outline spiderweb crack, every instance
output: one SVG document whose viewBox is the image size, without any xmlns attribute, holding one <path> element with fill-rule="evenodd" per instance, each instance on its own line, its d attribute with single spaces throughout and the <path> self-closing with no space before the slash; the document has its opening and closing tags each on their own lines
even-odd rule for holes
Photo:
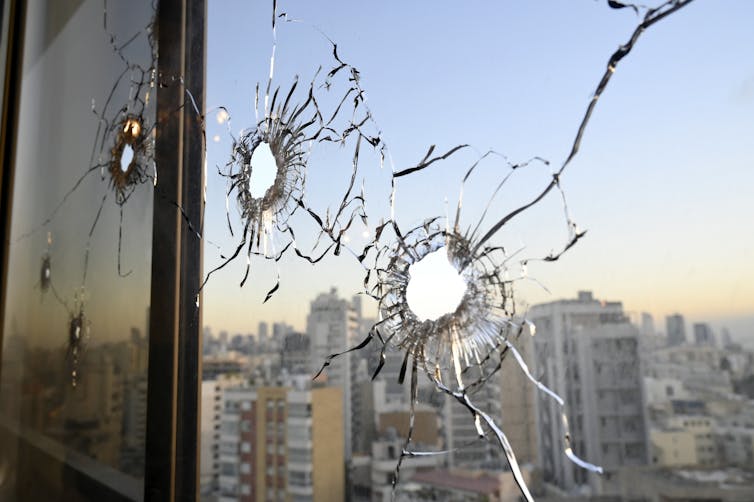
<svg viewBox="0 0 754 502">
<path fill-rule="evenodd" d="M 364 293 L 378 301 L 380 318 L 362 342 L 344 352 L 328 355 L 316 377 L 338 356 L 366 347 L 382 330 L 380 358 L 374 377 L 383 368 L 386 349 L 403 351 L 404 357 L 397 380 L 402 383 L 411 364 L 409 427 L 403 448 L 394 472 L 391 495 L 395 499 L 403 458 L 424 454 L 410 450 L 415 416 L 418 374 L 421 370 L 438 390 L 453 398 L 471 413 L 479 437 L 492 436 L 504 452 L 514 478 L 525 500 L 533 500 L 508 439 L 493 417 L 474 403 L 470 397 L 485 385 L 500 368 L 506 356 L 511 354 L 528 379 L 542 392 L 557 402 L 562 410 L 564 453 L 572 462 L 587 470 L 602 473 L 602 468 L 580 459 L 572 450 L 564 400 L 534 377 L 513 342 L 527 329 L 533 337 L 535 330 L 533 324 L 515 310 L 514 284 L 527 278 L 527 263 L 532 260 L 555 262 L 585 235 L 572 219 L 560 180 L 565 170 L 578 154 L 582 139 L 595 107 L 621 60 L 630 53 L 643 32 L 655 23 L 689 4 L 692 0 L 669 0 L 654 8 L 607 0 L 612 9 L 629 8 L 644 15 L 629 39 L 612 54 L 581 120 L 568 154 L 543 188 L 530 200 L 499 217 L 486 231 L 481 230 L 492 201 L 515 172 L 533 163 L 549 166 L 549 162 L 537 156 L 521 164 L 508 162 L 505 156 L 491 150 L 483 154 L 470 166 L 463 178 L 454 222 L 442 217 L 432 217 L 404 232 L 394 218 L 377 226 L 373 239 L 356 258 L 365 266 Z M 519 274 L 512 279 L 509 264 L 518 251 L 508 255 L 504 247 L 489 243 L 509 222 L 542 201 L 554 189 L 560 192 L 567 232 L 566 242 L 560 249 L 542 257 L 519 258 Z M 456 309 L 435 319 L 421 320 L 412 309 L 406 293 L 411 276 L 409 269 L 431 253 L 445 247 L 449 263 L 465 281 L 466 291 Z M 497 157 L 507 164 L 508 172 L 495 189 L 475 225 L 462 229 L 461 218 L 464 185 L 486 157 Z M 469 144 L 460 144 L 442 153 L 435 153 L 436 146 L 432 145 L 421 160 L 413 166 L 393 171 L 390 200 L 392 215 L 399 178 L 420 173 L 471 148 Z M 386 228 L 392 230 L 392 240 L 384 241 Z"/>
<path fill-rule="evenodd" d="M 218 167 L 218 174 L 226 179 L 225 202 L 228 234 L 238 239 L 236 246 L 221 262 L 206 274 L 200 290 L 207 284 L 211 276 L 243 256 L 247 262 L 239 285 L 243 287 L 249 276 L 253 256 L 277 262 L 291 249 L 299 257 L 314 265 L 330 254 L 337 256 L 347 247 L 346 233 L 357 220 L 367 224 L 366 201 L 363 182 L 359 183 L 360 160 L 363 146 L 373 149 L 384 163 L 386 146 L 367 104 L 358 69 L 340 58 L 337 44 L 318 28 L 310 27 L 329 42 L 332 49 L 330 69 L 325 71 L 318 67 L 305 90 L 301 90 L 298 77 L 286 88 L 274 84 L 278 21 L 303 24 L 300 20 L 290 19 L 286 13 L 277 13 L 277 1 L 272 1 L 272 29 L 273 41 L 267 83 L 255 85 L 254 110 L 258 120 L 254 126 L 234 135 L 230 126 L 230 114 L 225 106 L 218 107 L 218 122 L 226 123 L 232 144 L 230 156 L 224 167 Z M 323 211 L 314 208 L 307 200 L 306 181 L 309 158 L 313 148 L 330 143 L 350 150 L 351 176 L 335 207 L 328 207 Z M 275 162 L 274 183 L 261 195 L 254 195 L 254 174 L 262 167 L 253 163 L 255 152 L 263 146 L 269 147 Z M 292 218 L 300 209 L 314 222 L 316 235 L 311 246 L 304 248 L 297 241 Z M 241 226 L 240 231 L 233 229 L 230 200 L 234 200 Z M 279 268 L 276 281 L 263 300 L 267 301 L 281 288 Z M 323 106 L 324 96 L 334 103 L 329 107 Z"/>
</svg>

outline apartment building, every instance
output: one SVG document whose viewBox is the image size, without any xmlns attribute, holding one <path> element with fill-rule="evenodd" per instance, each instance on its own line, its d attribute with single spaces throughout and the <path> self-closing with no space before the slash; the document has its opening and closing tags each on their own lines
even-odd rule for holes
<svg viewBox="0 0 754 502">
<path fill-rule="evenodd" d="M 225 390 L 224 407 L 221 418 L 220 467 L 218 498 L 220 502 L 240 501 L 244 502 L 279 501 L 284 502 L 343 501 L 345 496 L 345 470 L 342 403 L 342 392 L 336 388 L 328 387 L 295 390 L 288 387 L 261 387 L 257 388 L 231 388 Z"/>
<path fill-rule="evenodd" d="M 620 302 L 604 302 L 594 299 L 591 292 L 579 292 L 578 298 L 537 305 L 530 310 L 530 317 L 536 326 L 535 347 L 535 374 L 542 376 L 542 381 L 565 400 L 573 451 L 581 457 L 604 468 L 605 476 L 599 476 L 574 465 L 564 454 L 564 429 L 561 417 L 563 410 L 553 399 L 543 393 L 538 393 L 539 454 L 545 481 L 567 492 L 588 491 L 595 495 L 610 495 L 610 480 L 619 468 L 647 464 L 649 460 L 647 421 L 639 355 L 639 331 L 629 322 Z"/>
</svg>

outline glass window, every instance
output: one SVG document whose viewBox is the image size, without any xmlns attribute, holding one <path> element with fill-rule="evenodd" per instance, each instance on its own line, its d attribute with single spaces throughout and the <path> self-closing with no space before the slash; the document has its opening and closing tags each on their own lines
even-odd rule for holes
<svg viewBox="0 0 754 502">
<path fill-rule="evenodd" d="M 61 492 L 82 495 L 63 475 L 69 468 L 101 483 L 102 494 L 141 500 L 144 482 L 152 247 L 155 100 L 154 73 L 156 42 L 151 36 L 154 11 L 150 2 L 131 5 L 112 1 L 106 13 L 102 0 L 86 0 L 74 2 L 32 2 L 26 6 L 25 41 L 14 164 L 15 170 L 7 277 L 8 295 L 3 294 L 4 312 L 0 390 L 0 441 L 11 465 L 26 458 L 22 468 L 12 470 L 7 483 L 16 486 L 21 499 L 49 500 Z M 2 2 L 19 8 L 24 2 Z"/>
</svg>

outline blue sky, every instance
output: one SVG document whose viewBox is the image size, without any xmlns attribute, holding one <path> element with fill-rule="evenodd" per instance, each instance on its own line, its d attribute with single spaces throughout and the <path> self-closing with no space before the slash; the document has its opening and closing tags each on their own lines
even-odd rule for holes
<svg viewBox="0 0 754 502">
<path fill-rule="evenodd" d="M 528 284 L 521 288 L 520 297 L 530 303 L 575 296 L 577 289 L 592 289 L 598 298 L 623 301 L 628 311 L 650 311 L 658 317 L 677 310 L 691 318 L 729 323 L 737 335 L 754 329 L 754 229 L 749 220 L 754 211 L 754 57 L 754 2 L 699 0 L 651 28 L 620 66 L 598 106 L 577 158 L 562 177 L 571 215 L 589 234 L 557 263 L 531 265 L 529 273 L 547 286 L 550 293 Z M 481 151 L 493 148 L 517 162 L 538 154 L 558 165 L 566 155 L 586 105 L 612 51 L 629 36 L 638 19 L 629 10 L 613 11 L 602 1 L 582 0 L 569 2 L 511 1 L 480 4 L 441 2 L 297 2 L 280 0 L 278 10 L 307 23 L 278 23 L 275 82 L 286 88 L 296 74 L 306 83 L 319 65 L 331 65 L 329 44 L 310 26 L 318 26 L 338 43 L 340 57 L 359 68 L 370 105 L 398 169 L 419 161 L 430 144 L 441 150 L 466 142 Z M 243 261 L 213 277 L 205 291 L 204 320 L 215 329 L 253 332 L 258 321 L 287 319 L 301 329 L 310 299 L 335 284 L 344 296 L 360 291 L 360 269 L 346 257 L 327 260 L 316 268 L 297 260 L 281 261 L 281 290 L 267 305 L 261 303 L 278 270 L 269 262 L 253 261 L 251 283 L 239 290 Z M 207 104 L 228 106 L 234 131 L 254 125 L 254 85 L 267 79 L 272 38 L 270 27 L 271 2 L 213 1 L 209 8 Z M 475 158 L 471 151 L 400 183 L 395 214 L 407 226 L 455 205 L 460 175 Z M 539 257 L 560 246 L 565 238 L 560 200 L 554 194 L 498 235 L 499 242 Z M 214 164 L 225 164 L 229 151 L 228 137 L 214 123 L 208 133 L 221 135 L 220 143 L 210 141 L 206 236 L 229 250 L 235 245 L 224 228 L 223 183 L 212 173 Z M 314 147 L 306 181 L 313 201 L 325 203 L 334 191 L 332 179 L 350 171 L 349 150 Z M 365 155 L 361 166 L 371 214 L 385 216 L 389 170 L 381 170 L 374 156 Z M 545 183 L 550 170 L 539 166 L 517 177 L 493 209 L 497 215 L 529 198 Z M 465 194 L 464 216 L 472 223 L 501 173 L 500 162 L 488 162 Z M 205 269 L 218 262 L 215 248 L 206 247 Z"/>
</svg>

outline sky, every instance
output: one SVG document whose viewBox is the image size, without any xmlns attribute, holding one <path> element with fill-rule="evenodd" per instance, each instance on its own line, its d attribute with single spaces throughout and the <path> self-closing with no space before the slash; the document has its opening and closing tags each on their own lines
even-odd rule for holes
<svg viewBox="0 0 754 502">
<path fill-rule="evenodd" d="M 531 281 L 519 283 L 518 298 L 527 305 L 576 296 L 577 290 L 592 290 L 598 299 L 622 301 L 627 312 L 652 312 L 660 330 L 666 313 L 681 312 L 691 321 L 707 320 L 717 327 L 728 325 L 736 337 L 754 336 L 754 228 L 749 220 L 754 213 L 754 59 L 753 2 L 699 0 L 649 29 L 615 73 L 589 124 L 580 153 L 561 178 L 571 216 L 587 236 L 555 263 L 531 262 L 528 273 L 548 290 Z M 478 4 L 421 1 L 372 3 L 333 1 L 326 4 L 280 0 L 277 9 L 298 23 L 277 23 L 274 84 L 287 89 L 295 75 L 307 83 L 319 66 L 331 67 L 331 47 L 314 26 L 337 42 L 339 56 L 359 69 L 370 108 L 388 146 L 393 167 L 400 169 L 417 163 L 432 144 L 441 152 L 466 142 L 475 149 L 399 181 L 394 215 L 405 228 L 427 217 L 455 211 L 461 176 L 480 153 L 492 148 L 515 162 L 541 155 L 552 163 L 518 172 L 493 205 L 485 229 L 500 215 L 537 194 L 566 156 L 586 106 L 612 52 L 629 37 L 638 20 L 630 10 L 612 10 L 602 1 L 582 0 L 570 2 L 512 1 Z M 360 292 L 363 270 L 347 255 L 314 266 L 290 255 L 279 262 L 252 260 L 250 282 L 239 288 L 246 263 L 242 258 L 212 277 L 204 291 L 204 322 L 216 331 L 255 332 L 258 321 L 285 321 L 303 330 L 310 300 L 335 285 L 344 298 Z M 234 133 L 254 125 L 254 87 L 266 83 L 273 38 L 270 26 L 272 2 L 209 1 L 207 105 L 228 108 Z M 538 206 L 522 214 L 495 237 L 495 242 L 533 257 L 546 255 L 566 242 L 562 203 L 555 191 Z M 226 128 L 210 120 L 205 237 L 228 252 L 240 241 L 226 231 L 224 182 L 214 171 L 229 159 L 230 141 Z M 350 149 L 315 145 L 307 169 L 307 197 L 320 209 L 333 205 L 351 168 Z M 388 215 L 390 164 L 381 169 L 376 155 L 363 154 L 359 175 L 366 189 L 371 226 L 354 230 L 352 246 L 365 243 L 360 234 Z M 464 193 L 463 222 L 473 225 L 504 170 L 501 161 L 487 161 Z M 220 262 L 215 246 L 205 243 L 205 271 Z M 268 303 L 261 303 L 279 273 L 280 289 Z M 297 234 L 304 243 L 314 230 L 302 220 Z M 230 214 L 238 221 L 234 201 L 230 200 Z"/>
</svg>

